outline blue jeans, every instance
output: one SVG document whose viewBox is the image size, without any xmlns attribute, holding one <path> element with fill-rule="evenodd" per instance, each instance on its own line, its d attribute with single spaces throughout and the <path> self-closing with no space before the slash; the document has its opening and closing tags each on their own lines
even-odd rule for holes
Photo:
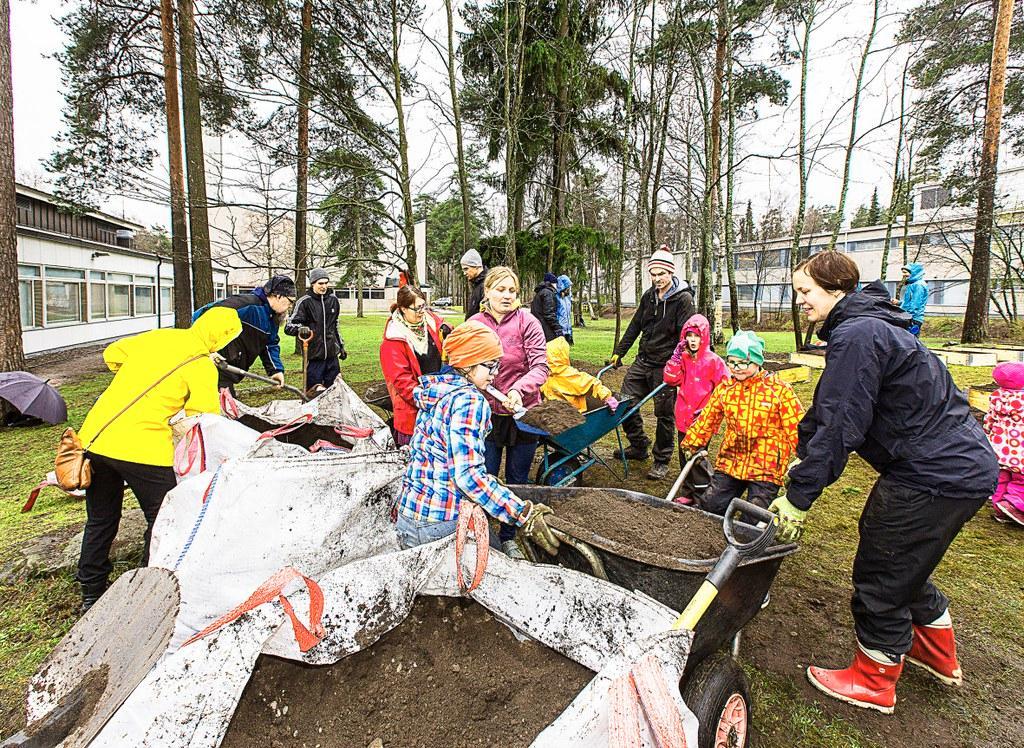
<svg viewBox="0 0 1024 748">
<path fill-rule="evenodd" d="M 395 528 L 398 535 L 400 544 L 404 550 L 438 540 L 455 533 L 457 528 L 457 519 L 436 522 L 414 520 L 399 513 Z M 491 534 L 489 544 L 496 549 L 500 549 L 496 538 Z"/>
<path fill-rule="evenodd" d="M 487 472 L 495 477 L 499 476 L 503 452 L 506 454 L 505 475 L 505 483 L 510 484 L 525 484 L 530 482 L 529 473 L 538 444 L 537 442 L 527 443 L 521 443 L 514 446 L 506 446 L 491 440 L 485 440 L 485 463 Z M 500 539 L 503 543 L 514 539 L 517 527 L 501 523 Z"/>
</svg>

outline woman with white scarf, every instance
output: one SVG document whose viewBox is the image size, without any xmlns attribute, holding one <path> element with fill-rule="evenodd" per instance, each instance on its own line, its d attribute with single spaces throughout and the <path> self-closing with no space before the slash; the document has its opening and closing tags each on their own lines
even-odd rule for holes
<svg viewBox="0 0 1024 748">
<path fill-rule="evenodd" d="M 418 288 L 407 285 L 400 288 L 391 315 L 386 324 L 380 351 L 381 366 L 394 408 L 393 426 L 396 441 L 400 446 L 410 443 L 418 412 L 412 394 L 420 376 L 438 372 L 442 366 L 441 355 L 443 337 L 451 329 L 436 315 L 427 309 L 425 297 Z"/>
</svg>

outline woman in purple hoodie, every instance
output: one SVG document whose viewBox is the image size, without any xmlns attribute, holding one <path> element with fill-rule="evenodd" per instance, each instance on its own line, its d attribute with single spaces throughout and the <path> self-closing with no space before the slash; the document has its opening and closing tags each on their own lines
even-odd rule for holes
<svg viewBox="0 0 1024 748">
<path fill-rule="evenodd" d="M 495 331 L 500 339 L 504 353 L 492 385 L 507 396 L 502 402 L 487 394 L 492 410 L 492 429 L 485 441 L 485 459 L 487 472 L 499 476 L 503 453 L 505 457 L 505 483 L 510 484 L 529 483 L 529 472 L 538 444 L 537 436 L 518 431 L 512 416 L 518 410 L 535 406 L 541 402 L 540 386 L 548 379 L 545 336 L 539 320 L 520 306 L 520 283 L 516 274 L 508 267 L 499 266 L 490 269 L 484 284 L 484 296 L 480 312 L 472 317 Z M 502 524 L 500 536 L 503 549 L 508 556 L 523 557 L 515 541 L 515 526 Z"/>
</svg>

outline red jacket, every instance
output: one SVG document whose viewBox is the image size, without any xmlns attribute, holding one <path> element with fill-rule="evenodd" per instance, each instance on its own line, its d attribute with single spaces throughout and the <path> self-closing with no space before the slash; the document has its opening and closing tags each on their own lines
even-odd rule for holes
<svg viewBox="0 0 1024 748">
<path fill-rule="evenodd" d="M 385 326 L 384 336 L 380 350 L 380 360 L 384 378 L 394 407 L 394 427 L 397 432 L 409 435 L 413 433 L 418 410 L 413 400 L 413 390 L 418 384 L 418 379 L 422 374 L 411 340 L 411 332 L 403 325 L 389 318 Z M 442 351 L 442 343 L 440 331 L 442 320 L 431 312 L 427 312 L 425 320 L 427 331 L 438 351 Z"/>
</svg>

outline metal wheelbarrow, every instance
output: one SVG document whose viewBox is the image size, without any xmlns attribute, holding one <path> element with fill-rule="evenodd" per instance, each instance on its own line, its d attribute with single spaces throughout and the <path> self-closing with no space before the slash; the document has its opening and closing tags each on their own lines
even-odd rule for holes
<svg viewBox="0 0 1024 748">
<path fill-rule="evenodd" d="M 519 429 L 539 435 L 543 449 L 535 481 L 541 485 L 564 486 L 571 484 L 584 472 L 595 464 L 600 464 L 609 470 L 617 479 L 628 478 L 629 472 L 628 460 L 622 455 L 623 477 L 597 453 L 593 446 L 602 438 L 614 430 L 621 455 L 623 448 L 621 424 L 638 411 L 666 386 L 661 384 L 644 397 L 634 403 L 631 398 L 622 399 L 614 413 L 605 404 L 584 413 L 584 423 L 555 435 L 521 424 Z M 596 374 L 597 380 L 612 367 L 607 365 Z"/>
<path fill-rule="evenodd" d="M 605 537 L 558 516 L 559 507 L 593 489 L 519 485 L 510 487 L 520 498 L 547 503 L 556 512 L 547 522 L 562 543 L 553 563 L 600 577 L 629 590 L 637 590 L 688 616 L 683 626 L 693 631 L 693 639 L 680 686 L 683 697 L 700 722 L 700 746 L 746 746 L 749 733 L 750 701 L 748 680 L 737 662 L 741 629 L 765 606 L 769 589 L 785 558 L 799 549 L 796 544 L 773 544 L 777 516 L 753 504 L 735 498 L 724 518 L 638 492 L 621 489 L 599 489 L 626 502 L 641 503 L 671 512 L 696 512 L 722 524 L 728 543 L 721 557 L 702 559 L 679 558 L 633 547 Z M 527 544 L 527 551 L 538 561 L 553 561 L 549 556 Z M 752 522 L 737 521 L 736 512 L 751 518 Z M 709 581 L 715 586 L 712 592 L 707 586 Z"/>
</svg>

